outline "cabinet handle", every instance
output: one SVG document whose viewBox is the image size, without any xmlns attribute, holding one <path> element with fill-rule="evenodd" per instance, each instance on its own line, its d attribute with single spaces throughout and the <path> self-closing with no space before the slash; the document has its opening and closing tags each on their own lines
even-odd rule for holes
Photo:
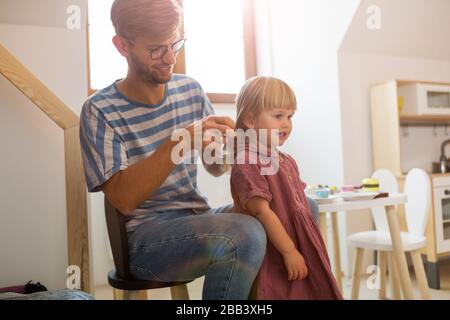
<svg viewBox="0 0 450 320">
<path fill-rule="evenodd" d="M 450 195 L 450 190 L 446 190 L 444 191 L 445 195 Z"/>
</svg>

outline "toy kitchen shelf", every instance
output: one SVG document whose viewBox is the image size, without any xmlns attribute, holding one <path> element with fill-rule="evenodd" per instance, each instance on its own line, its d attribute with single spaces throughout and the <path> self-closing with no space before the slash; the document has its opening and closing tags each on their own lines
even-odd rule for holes
<svg viewBox="0 0 450 320">
<path fill-rule="evenodd" d="M 392 80 L 384 83 L 375 85 L 370 88 L 370 94 L 372 129 L 372 141 L 374 169 L 385 168 L 390 170 L 397 176 L 400 190 L 403 190 L 405 174 L 402 168 L 401 142 L 400 136 L 401 126 L 450 126 L 450 83 L 435 83 L 422 81 L 398 80 Z M 450 174 L 429 174 L 432 186 L 432 195 L 429 218 L 426 231 L 427 245 L 422 254 L 426 256 L 426 266 L 427 276 L 430 288 L 440 289 L 438 261 L 450 255 Z M 400 222 L 402 229 L 406 231 L 406 221 L 404 213 L 404 206 L 399 209 Z"/>
<path fill-rule="evenodd" d="M 444 115 L 399 115 L 400 125 L 422 125 L 426 126 L 433 125 L 449 125 L 450 127 L 450 116 Z"/>
</svg>

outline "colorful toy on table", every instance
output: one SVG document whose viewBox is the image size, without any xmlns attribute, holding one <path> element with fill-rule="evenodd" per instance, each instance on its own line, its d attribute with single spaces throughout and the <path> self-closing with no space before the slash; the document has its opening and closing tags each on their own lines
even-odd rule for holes
<svg viewBox="0 0 450 320">
<path fill-rule="evenodd" d="M 359 190 L 363 187 L 360 185 L 343 185 L 340 190 L 342 192 L 354 192 Z"/>
<path fill-rule="evenodd" d="M 362 180 L 362 190 L 368 192 L 378 192 L 380 187 L 379 185 L 379 181 L 377 179 L 367 178 Z"/>
<path fill-rule="evenodd" d="M 305 188 L 305 192 L 309 195 L 315 196 L 319 198 L 325 199 L 329 197 L 333 194 L 337 193 L 337 188 L 336 186 L 332 186 L 324 185 L 318 184 L 320 185 L 309 185 Z"/>
<path fill-rule="evenodd" d="M 320 198 L 325 199 L 329 197 L 331 192 L 330 193 L 330 189 L 326 188 L 320 188 L 316 190 L 316 196 Z"/>
</svg>

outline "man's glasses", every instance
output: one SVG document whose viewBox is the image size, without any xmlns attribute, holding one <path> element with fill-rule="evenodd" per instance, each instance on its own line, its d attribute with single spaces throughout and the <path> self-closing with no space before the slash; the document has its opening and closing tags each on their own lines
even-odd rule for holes
<svg viewBox="0 0 450 320">
<path fill-rule="evenodd" d="M 153 49 L 149 49 L 149 54 L 150 52 L 151 59 L 155 60 L 164 57 L 167 53 L 169 47 L 170 47 L 173 53 L 176 54 L 180 51 L 183 46 L 184 46 L 186 39 L 181 39 L 170 45 L 165 45 L 157 47 Z"/>
</svg>

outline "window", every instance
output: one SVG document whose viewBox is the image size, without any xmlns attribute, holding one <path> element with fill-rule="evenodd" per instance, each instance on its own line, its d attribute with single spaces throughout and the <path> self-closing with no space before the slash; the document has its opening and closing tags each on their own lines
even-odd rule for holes
<svg viewBox="0 0 450 320">
<path fill-rule="evenodd" d="M 178 57 L 175 72 L 185 73 L 199 81 L 212 102 L 233 102 L 237 92 L 247 78 L 256 75 L 256 65 L 253 22 L 253 11 L 252 0 L 182 0 L 182 4 L 184 8 L 184 30 L 187 41 L 184 48 Z M 88 44 L 89 58 L 89 80 L 90 90 L 106 87 L 126 74 L 127 67 L 126 62 L 116 50 L 111 40 L 115 32 L 110 21 L 110 10 L 113 0 L 90 0 L 88 8 L 89 12 Z"/>
<path fill-rule="evenodd" d="M 118 52 L 112 42 L 112 37 L 116 34 L 110 19 L 110 12 L 113 0 L 89 0 L 88 3 L 88 56 L 89 68 L 88 72 L 89 82 L 89 93 L 92 93 L 94 90 L 106 87 L 116 80 L 124 77 L 127 73 L 127 65 L 126 61 Z"/>
</svg>

